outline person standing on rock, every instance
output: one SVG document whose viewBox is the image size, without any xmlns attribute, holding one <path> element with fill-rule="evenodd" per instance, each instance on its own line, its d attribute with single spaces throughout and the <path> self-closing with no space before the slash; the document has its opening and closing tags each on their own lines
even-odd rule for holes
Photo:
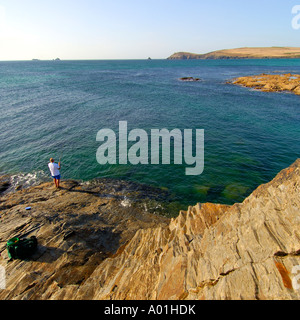
<svg viewBox="0 0 300 320">
<path fill-rule="evenodd" d="M 55 163 L 53 158 L 50 158 L 50 163 L 48 165 L 51 175 L 55 184 L 56 188 L 60 188 L 60 178 L 61 180 L 60 172 L 61 164 L 59 160 L 58 164 L 56 163 Z"/>
</svg>

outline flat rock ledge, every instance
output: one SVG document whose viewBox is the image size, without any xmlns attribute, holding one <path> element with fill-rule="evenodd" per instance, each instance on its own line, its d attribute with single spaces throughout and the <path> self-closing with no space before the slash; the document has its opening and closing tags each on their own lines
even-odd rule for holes
<svg viewBox="0 0 300 320">
<path fill-rule="evenodd" d="M 276 75 L 272 74 L 271 75 L 263 74 L 259 75 L 242 77 L 236 78 L 228 82 L 237 85 L 262 91 L 263 92 L 290 92 L 297 95 L 300 95 L 300 75 L 288 73 L 289 74 L 280 74 Z"/>
<path fill-rule="evenodd" d="M 293 165 L 283 170 L 270 182 L 260 186 L 244 201 L 231 206 L 207 203 L 189 207 L 187 211 L 181 211 L 178 217 L 170 219 L 151 214 L 134 206 L 124 207 L 117 197 L 103 197 L 97 185 L 87 188 L 74 182 L 64 182 L 62 191 L 53 190 L 52 184 L 45 184 L 1 196 L 0 244 L 2 249 L 0 264 L 6 270 L 6 288 L 0 291 L 0 299 L 105 300 L 293 300 L 300 300 L 300 158 Z M 39 243 L 38 252 L 27 261 L 14 260 L 9 262 L 5 249 L 5 241 L 18 233 L 37 236 Z M 28 212 L 23 209 L 28 204 L 33 208 Z"/>
</svg>

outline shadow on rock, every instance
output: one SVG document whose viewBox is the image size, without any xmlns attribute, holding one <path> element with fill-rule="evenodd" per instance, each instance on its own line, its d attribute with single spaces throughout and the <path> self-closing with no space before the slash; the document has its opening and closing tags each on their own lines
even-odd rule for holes
<svg viewBox="0 0 300 320">
<path fill-rule="evenodd" d="M 48 263 L 52 263 L 59 259 L 61 256 L 65 251 L 59 248 L 53 247 L 49 247 L 38 244 L 37 251 L 28 259 L 26 260 L 33 261 Z"/>
</svg>

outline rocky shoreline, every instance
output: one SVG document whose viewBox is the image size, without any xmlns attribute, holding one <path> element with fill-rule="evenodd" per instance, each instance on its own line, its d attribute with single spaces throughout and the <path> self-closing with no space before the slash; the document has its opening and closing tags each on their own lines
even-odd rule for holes
<svg viewBox="0 0 300 320">
<path fill-rule="evenodd" d="M 9 186 L 9 180 L 7 176 L 1 178 L 2 194 L 0 201 L 0 249 L 1 255 L 0 264 L 6 268 L 6 278 L 7 290 L 0 290 L 0 299 L 48 299 L 56 292 L 55 288 L 79 285 L 84 282 L 101 262 L 112 256 L 133 237 L 138 230 L 167 224 L 170 219 L 154 212 L 163 210 L 159 207 L 161 199 L 166 196 L 163 191 L 143 185 L 123 181 L 106 179 L 96 179 L 85 184 L 74 180 L 63 181 L 60 189 L 56 189 L 51 182 L 12 192 L 4 193 Z M 28 237 L 34 235 L 38 240 L 38 251 L 26 262 L 18 260 L 9 261 L 6 249 L 6 240 L 15 237 Z M 26 289 L 29 285 L 35 287 L 34 292 Z M 25 210 L 28 206 L 32 210 Z"/>
<path fill-rule="evenodd" d="M 276 299 L 299 300 L 300 294 L 295 281 L 294 268 L 300 265 L 300 158 L 293 165 L 282 171 L 270 182 L 259 187 L 242 203 L 231 206 L 208 203 L 189 207 L 187 211 L 181 211 L 178 217 L 172 218 L 151 213 L 138 202 L 128 202 L 124 190 L 128 191 L 128 184 L 121 182 L 96 180 L 92 183 L 81 183 L 71 180 L 62 182 L 62 189 L 56 190 L 51 182 L 14 192 L 2 193 L 0 200 L 1 217 L 0 222 L 0 264 L 6 271 L 6 288 L 0 291 L 0 300 L 18 299 L 27 300 L 88 300 L 92 299 L 107 300 L 192 300 L 204 299 L 208 300 L 231 299 L 272 300 Z M 5 246 L 7 239 L 20 235 L 28 237 L 34 235 L 38 240 L 38 249 L 30 259 L 9 261 Z M 150 188 L 145 190 L 132 186 L 132 193 L 144 200 L 145 195 L 152 194 L 154 199 L 157 192 Z M 2 192 L 7 186 L 7 177 L 1 180 L 4 185 Z M 29 205 L 32 210 L 24 210 Z"/>
<path fill-rule="evenodd" d="M 300 95 L 300 75 L 288 73 L 289 74 L 263 74 L 236 78 L 228 82 L 233 84 L 238 85 L 249 88 L 252 88 L 264 92 L 290 92 L 297 95 Z"/>
</svg>

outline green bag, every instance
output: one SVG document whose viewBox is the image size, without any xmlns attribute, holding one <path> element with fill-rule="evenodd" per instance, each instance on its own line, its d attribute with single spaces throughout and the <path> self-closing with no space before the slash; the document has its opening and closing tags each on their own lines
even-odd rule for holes
<svg viewBox="0 0 300 320">
<path fill-rule="evenodd" d="M 20 239 L 16 237 L 13 238 L 7 241 L 7 245 L 6 245 L 9 258 L 12 259 L 20 259 L 22 260 L 28 258 L 36 251 L 37 245 L 37 238 L 34 236 L 29 237 L 31 238 Z"/>
</svg>

